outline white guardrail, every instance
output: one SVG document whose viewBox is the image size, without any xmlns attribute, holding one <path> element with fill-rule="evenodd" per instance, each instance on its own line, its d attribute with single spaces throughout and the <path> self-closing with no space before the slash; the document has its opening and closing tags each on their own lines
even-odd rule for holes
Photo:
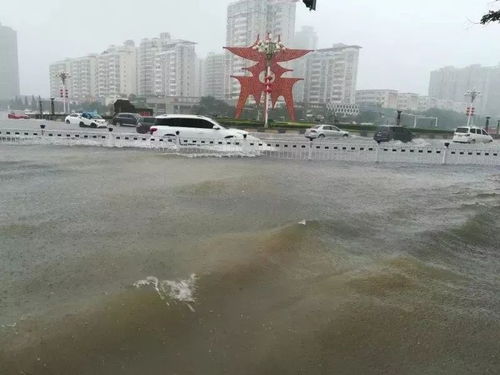
<svg viewBox="0 0 500 375">
<path fill-rule="evenodd" d="M 167 153 L 194 156 L 225 156 L 264 157 L 278 159 L 327 161 L 329 160 L 367 162 L 393 162 L 435 164 L 451 164 L 500 165 L 500 148 L 475 145 L 442 144 L 438 146 L 411 144 L 379 144 L 372 142 L 312 141 L 303 140 L 259 139 L 250 136 L 245 139 L 198 139 L 179 136 L 161 138 L 147 135 L 109 132 L 37 130 L 0 129 L 0 143 L 15 144 L 38 144 L 57 145 L 152 149 Z"/>
</svg>

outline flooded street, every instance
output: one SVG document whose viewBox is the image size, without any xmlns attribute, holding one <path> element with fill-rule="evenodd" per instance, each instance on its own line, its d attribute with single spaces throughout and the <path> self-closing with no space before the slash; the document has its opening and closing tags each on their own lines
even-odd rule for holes
<svg viewBox="0 0 500 375">
<path fill-rule="evenodd" d="M 296 162 L 232 158 L 185 158 L 143 151 L 80 147 L 0 146 L 0 374 L 266 374 L 289 373 L 328 374 L 495 374 L 500 371 L 499 317 L 500 170 L 495 167 L 462 166 L 374 165 L 339 162 Z"/>
</svg>

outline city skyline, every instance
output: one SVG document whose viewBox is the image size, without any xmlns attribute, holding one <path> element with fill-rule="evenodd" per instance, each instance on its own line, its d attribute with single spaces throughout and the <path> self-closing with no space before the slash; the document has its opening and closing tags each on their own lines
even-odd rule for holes
<svg viewBox="0 0 500 375">
<path fill-rule="evenodd" d="M 500 25 L 491 25 L 487 28 L 474 23 L 489 6 L 488 2 L 472 4 L 465 0 L 456 1 L 446 0 L 439 3 L 424 1 L 416 7 L 393 0 L 387 0 L 374 3 L 367 0 L 361 0 L 355 4 L 340 2 L 323 2 L 319 12 L 309 12 L 301 3 L 297 8 L 297 30 L 306 25 L 314 26 L 319 36 L 319 48 L 328 48 L 337 42 L 363 46 L 357 87 L 363 89 L 386 87 L 409 92 L 426 93 L 431 71 L 447 65 L 464 66 L 475 64 L 497 65 L 500 58 L 490 51 L 500 32 Z M 187 0 L 179 4 L 170 2 L 159 4 L 149 0 L 143 2 L 144 9 L 157 9 L 146 17 L 137 18 L 131 9 L 120 7 L 120 17 L 132 17 L 139 26 L 129 31 L 117 17 L 112 17 L 119 2 L 111 1 L 104 4 L 91 0 L 86 5 L 86 9 L 100 9 L 92 15 L 93 23 L 105 25 L 94 32 L 85 27 L 77 27 L 73 17 L 67 16 L 78 12 L 79 8 L 58 0 L 51 0 L 43 4 L 29 0 L 22 4 L 10 2 L 0 4 L 1 22 L 18 31 L 22 94 L 49 94 L 47 74 L 49 64 L 67 57 L 82 56 L 107 48 L 110 44 L 120 44 L 129 39 L 139 42 L 144 35 L 157 35 L 165 30 L 181 38 L 197 42 L 198 54 L 203 57 L 210 52 L 219 53 L 225 43 L 227 6 L 232 1 L 224 0 L 209 3 L 197 0 Z M 176 17 L 167 17 L 175 12 Z M 195 22 L 185 22 L 191 19 Z"/>
</svg>

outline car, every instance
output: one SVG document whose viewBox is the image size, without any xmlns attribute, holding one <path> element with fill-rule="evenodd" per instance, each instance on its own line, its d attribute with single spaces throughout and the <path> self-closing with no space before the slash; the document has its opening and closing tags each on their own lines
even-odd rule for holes
<svg viewBox="0 0 500 375">
<path fill-rule="evenodd" d="M 413 141 L 414 136 L 409 130 L 400 126 L 386 125 L 378 128 L 374 136 L 374 139 L 377 143 L 393 141 L 400 141 L 405 143 Z"/>
<path fill-rule="evenodd" d="M 72 113 L 65 118 L 65 123 L 69 125 L 79 125 L 82 113 Z"/>
<path fill-rule="evenodd" d="M 112 124 L 116 126 L 131 126 L 136 127 L 139 123 L 142 117 L 142 116 L 136 113 L 119 113 L 114 116 L 112 120 Z"/>
<path fill-rule="evenodd" d="M 108 122 L 100 116 L 96 114 L 86 112 L 81 114 L 79 118 L 79 125 L 80 127 L 101 128 L 107 128 Z"/>
<path fill-rule="evenodd" d="M 469 127 L 465 126 L 466 127 L 460 127 L 456 129 L 453 138 L 453 142 L 458 143 L 464 143 L 468 144 L 473 143 L 490 143 L 494 141 L 491 135 L 488 134 L 485 130 L 478 127 L 470 126 Z"/>
<path fill-rule="evenodd" d="M 312 140 L 316 138 L 320 139 L 328 137 L 349 137 L 349 132 L 344 131 L 333 125 L 318 125 L 306 130 L 305 137 Z"/>
<path fill-rule="evenodd" d="M 25 114 L 17 114 L 14 112 L 12 112 L 8 114 L 8 119 L 30 119 L 30 116 L 29 116 Z"/>
<path fill-rule="evenodd" d="M 155 125 L 155 122 L 156 118 L 151 116 L 142 116 L 137 125 L 136 128 L 137 133 L 142 134 L 144 134 L 149 133 L 151 126 Z"/>
<path fill-rule="evenodd" d="M 193 115 L 162 115 L 156 117 L 155 125 L 150 128 L 150 133 L 158 137 L 175 136 L 177 135 L 183 137 L 202 139 L 241 139 L 246 137 L 254 139 L 248 135 L 248 132 L 236 129 L 226 129 L 214 120 L 208 117 Z"/>
</svg>

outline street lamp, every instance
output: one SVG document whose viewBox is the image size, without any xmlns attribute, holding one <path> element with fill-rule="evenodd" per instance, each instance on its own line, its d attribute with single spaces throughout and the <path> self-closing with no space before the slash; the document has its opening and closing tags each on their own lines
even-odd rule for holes
<svg viewBox="0 0 500 375">
<path fill-rule="evenodd" d="M 265 128 L 269 128 L 269 109 L 272 90 L 272 82 L 273 80 L 271 68 L 272 62 L 275 56 L 286 49 L 284 45 L 281 41 L 279 36 L 276 42 L 272 40 L 271 34 L 268 34 L 265 40 L 259 42 L 253 48 L 260 53 L 265 55 L 266 59 L 266 64 L 265 83 L 266 87 L 265 94 L 265 105 L 264 118 Z"/>
<path fill-rule="evenodd" d="M 468 117 L 467 126 L 469 126 L 473 125 L 473 118 L 475 110 L 473 106 L 474 102 L 481 93 L 479 91 L 475 90 L 470 90 L 465 93 L 465 97 L 470 97 L 471 99 L 470 105 L 467 109 L 467 115 Z"/>
<path fill-rule="evenodd" d="M 68 95 L 68 91 L 66 85 L 66 81 L 71 77 L 69 73 L 62 71 L 58 73 L 57 72 L 56 77 L 60 79 L 62 83 L 62 87 L 61 96 L 63 99 L 63 104 L 64 112 L 66 115 L 66 110 L 69 114 L 69 110 Z"/>
</svg>

